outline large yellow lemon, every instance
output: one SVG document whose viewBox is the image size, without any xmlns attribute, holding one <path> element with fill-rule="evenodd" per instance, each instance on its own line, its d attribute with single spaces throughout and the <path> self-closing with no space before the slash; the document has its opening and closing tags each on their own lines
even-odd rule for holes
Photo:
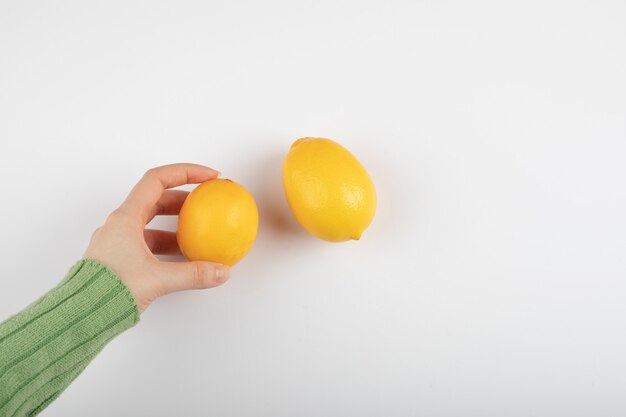
<svg viewBox="0 0 626 417">
<path fill-rule="evenodd" d="M 374 218 L 376 207 L 376 196 L 374 186 L 367 172 L 357 159 L 345 148 L 330 139 L 320 138 L 301 138 L 293 143 L 285 159 L 282 172 L 284 188 L 289 205 L 297 220 L 307 231 L 321 239 L 333 242 L 345 241 L 351 239 L 358 240 Z"/>
<path fill-rule="evenodd" d="M 202 260 L 222 263 L 228 265 L 234 265 L 247 254 L 255 240 L 258 228 L 258 210 L 254 199 L 246 189 L 238 183 L 225 179 L 215 179 L 203 183 L 194 189 L 187 197 L 179 213 L 177 233 L 177 241 L 182 253 L 191 261 Z"/>
</svg>

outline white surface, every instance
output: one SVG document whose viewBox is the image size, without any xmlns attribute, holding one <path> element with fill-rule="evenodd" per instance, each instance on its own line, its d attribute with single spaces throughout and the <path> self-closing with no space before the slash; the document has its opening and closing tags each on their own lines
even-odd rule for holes
<svg viewBox="0 0 626 417">
<path fill-rule="evenodd" d="M 7 318 L 54 285 L 82 254 L 90 235 L 148 167 L 185 160 L 214 166 L 249 188 L 260 205 L 261 225 L 257 243 L 226 286 L 212 291 L 176 294 L 158 301 L 147 311 L 139 325 L 112 342 L 44 416 L 178 415 L 197 416 L 611 416 L 626 414 L 626 219 L 626 2 L 300 1 L 153 1 L 62 2 L 0 1 L 0 176 L 2 180 L 0 317 Z M 326 136 L 340 141 L 357 155 L 372 174 L 380 197 L 377 216 L 361 242 L 329 245 L 299 231 L 286 208 L 279 175 L 281 161 L 291 142 L 300 136 Z M 156 224 L 173 229 L 171 217 Z"/>
</svg>

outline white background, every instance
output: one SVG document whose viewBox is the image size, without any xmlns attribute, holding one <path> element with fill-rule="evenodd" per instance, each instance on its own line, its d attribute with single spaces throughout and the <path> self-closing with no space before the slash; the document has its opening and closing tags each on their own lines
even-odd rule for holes
<svg viewBox="0 0 626 417">
<path fill-rule="evenodd" d="M 0 1 L 0 6 L 0 230 L 0 318 L 8 318 L 58 282 L 83 252 L 90 236 L 148 167 L 183 161 L 207 164 L 246 186 L 258 201 L 261 219 L 258 239 L 248 257 L 234 268 L 231 282 L 215 290 L 174 294 L 158 301 L 143 315 L 141 323 L 112 342 L 44 416 L 589 416 L 613 416 L 626 414 L 626 1 L 262 1 Z M 321 242 L 301 231 L 286 207 L 280 176 L 281 162 L 292 141 L 302 136 L 326 136 L 340 141 L 362 161 L 375 181 L 379 199 L 377 215 L 361 241 L 338 244 Z M 168 217 L 154 226 L 173 230 L 176 219 Z"/>
</svg>

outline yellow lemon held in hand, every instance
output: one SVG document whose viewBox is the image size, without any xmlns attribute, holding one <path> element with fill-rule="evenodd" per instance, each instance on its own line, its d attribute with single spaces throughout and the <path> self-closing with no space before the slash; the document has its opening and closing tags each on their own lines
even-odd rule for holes
<svg viewBox="0 0 626 417">
<path fill-rule="evenodd" d="M 214 179 L 203 183 L 194 189 L 187 197 L 179 213 L 177 236 L 178 245 L 186 258 L 193 261 L 200 260 L 217 262 L 232 266 L 244 257 L 249 251 L 255 240 L 258 228 L 258 210 L 254 199 L 248 191 L 238 183 L 225 179 Z"/>
<path fill-rule="evenodd" d="M 289 205 L 297 220 L 307 231 L 321 239 L 333 242 L 345 241 L 351 239 L 358 240 L 374 218 L 376 207 L 376 197 L 374 185 L 363 166 L 348 150 L 332 140 L 323 138 L 301 138 L 293 143 L 285 159 L 282 172 L 284 188 Z"/>
</svg>

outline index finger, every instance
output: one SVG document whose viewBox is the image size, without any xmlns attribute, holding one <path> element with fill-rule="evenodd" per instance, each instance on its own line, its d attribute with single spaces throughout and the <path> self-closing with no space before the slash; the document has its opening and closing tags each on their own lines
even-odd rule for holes
<svg viewBox="0 0 626 417">
<path fill-rule="evenodd" d="M 211 168 L 197 164 L 183 163 L 178 163 L 149 169 L 131 191 L 123 203 L 121 207 L 132 216 L 135 216 L 145 224 L 153 206 L 157 203 L 165 190 L 171 188 L 186 184 L 197 184 L 217 177 L 219 172 Z"/>
</svg>

